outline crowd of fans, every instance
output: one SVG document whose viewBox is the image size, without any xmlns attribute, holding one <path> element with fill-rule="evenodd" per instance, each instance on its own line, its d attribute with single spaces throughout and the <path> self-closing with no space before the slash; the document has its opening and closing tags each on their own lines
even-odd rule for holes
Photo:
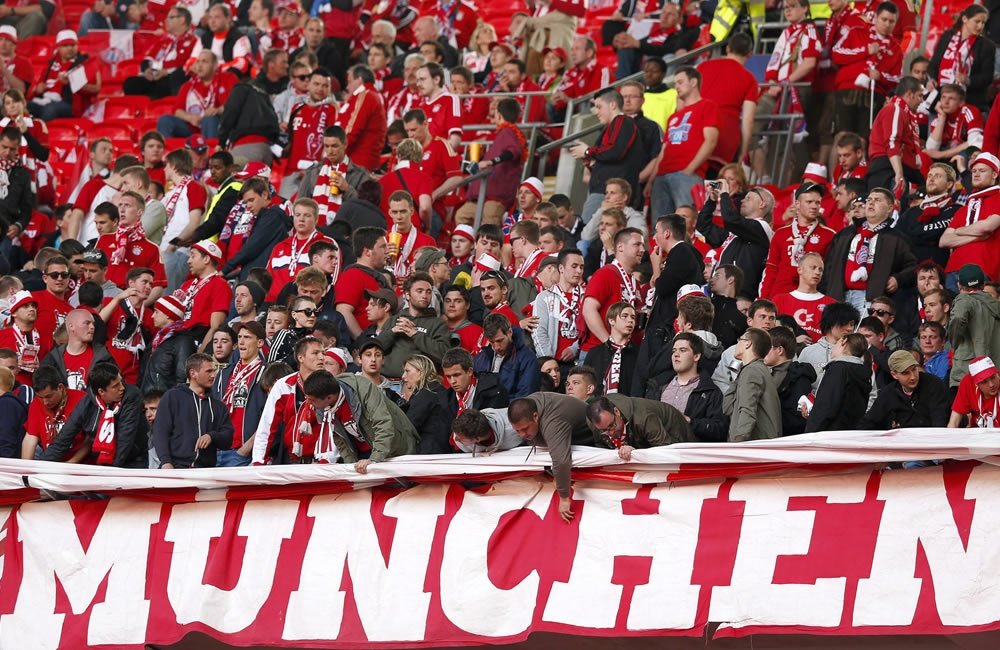
<svg viewBox="0 0 1000 650">
<path fill-rule="evenodd" d="M 698 3 L 665 4 L 645 34 L 643 7 L 627 2 L 600 26 L 601 46 L 580 25 L 585 5 L 569 0 L 538 2 L 513 17 L 504 38 L 466 2 L 437 3 L 422 11 L 404 2 L 261 0 L 196 5 L 97 2 L 74 29 L 58 30 L 51 60 L 37 71 L 18 54 L 17 39 L 43 32 L 52 9 L 47 2 L 0 5 L 5 118 L 0 124 L 0 302 L 0 456 L 133 467 L 171 468 L 345 461 L 364 474 L 370 464 L 403 454 L 490 453 L 528 443 L 548 447 L 567 519 L 572 444 L 607 446 L 629 461 L 633 450 L 680 442 L 739 442 L 816 431 L 910 427 L 995 427 L 998 410 L 1000 318 L 1000 109 L 992 105 L 995 52 L 982 5 L 963 9 L 930 58 L 903 56 L 897 29 L 914 15 L 890 1 L 860 6 L 828 0 L 829 19 L 818 27 L 803 0 L 779 2 L 786 21 L 760 84 L 746 67 L 754 40 L 736 31 L 719 57 L 669 68 L 663 59 L 703 44 L 711 17 Z M 47 128 L 98 108 L 102 81 L 97 52 L 80 52 L 78 34 L 110 28 L 159 30 L 123 91 L 170 104 L 132 153 L 101 137 L 88 142 L 89 159 L 79 179 L 52 179 Z M 559 123 L 589 97 L 601 129 L 593 143 L 573 142 L 565 149 L 583 168 L 586 197 L 579 207 L 532 175 L 527 125 Z M 798 183 L 776 188 L 762 172 L 780 152 L 768 144 L 766 115 L 804 114 L 788 164 Z M 614 88 L 598 51 L 612 51 L 619 75 L 643 74 Z M 479 187 L 462 179 L 489 170 L 480 220 L 476 218 Z M 60 204 L 59 183 L 76 186 Z"/>
</svg>

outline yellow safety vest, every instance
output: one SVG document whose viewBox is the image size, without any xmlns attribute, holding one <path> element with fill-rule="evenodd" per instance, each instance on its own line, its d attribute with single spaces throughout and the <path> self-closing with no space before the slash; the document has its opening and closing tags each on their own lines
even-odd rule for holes
<svg viewBox="0 0 1000 650">
<path fill-rule="evenodd" d="M 209 216 L 212 212 L 220 197 L 224 190 L 228 188 L 233 188 L 238 193 L 242 187 L 242 181 L 233 180 L 219 188 L 219 191 L 214 194 L 204 214 L 203 222 L 207 221 Z M 219 235 L 215 235 L 209 240 L 217 243 L 219 239 Z"/>
<path fill-rule="evenodd" d="M 677 97 L 677 93 L 675 89 L 671 88 L 661 93 L 650 93 L 648 92 L 644 94 L 644 102 L 642 107 L 643 115 L 658 124 L 665 132 L 667 120 L 676 111 Z"/>
<path fill-rule="evenodd" d="M 745 0 L 720 0 L 715 12 L 710 28 L 710 33 L 716 42 L 726 39 L 730 35 L 740 16 Z M 747 8 L 752 35 L 756 38 L 759 25 L 765 22 L 766 0 L 748 0 Z M 814 19 L 826 19 L 832 14 L 827 1 L 812 1 L 810 5 L 810 16 Z"/>
</svg>

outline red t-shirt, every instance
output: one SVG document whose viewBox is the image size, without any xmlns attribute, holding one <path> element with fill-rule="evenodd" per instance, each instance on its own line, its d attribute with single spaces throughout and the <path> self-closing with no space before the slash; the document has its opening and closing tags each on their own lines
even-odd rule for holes
<svg viewBox="0 0 1000 650">
<path fill-rule="evenodd" d="M 293 173 L 301 170 L 316 162 L 322 161 L 324 157 L 323 135 L 327 128 L 335 124 L 337 117 L 337 106 L 333 104 L 312 105 L 300 104 L 291 112 L 290 139 L 287 173 Z"/>
<path fill-rule="evenodd" d="M 969 416 L 970 420 L 969 426 L 973 428 L 992 428 L 997 426 L 998 407 L 1000 407 L 997 402 L 998 397 L 987 398 L 982 394 L 973 380 L 972 375 L 967 374 L 961 381 L 957 389 L 957 393 L 952 406 L 952 411 Z"/>
<path fill-rule="evenodd" d="M 369 299 L 365 294 L 365 290 L 376 291 L 381 287 L 369 273 L 358 268 L 348 268 L 339 275 L 335 288 L 336 305 L 345 304 L 354 307 L 354 316 L 362 330 L 367 328 L 372 324 L 368 319 L 366 308 Z"/>
<path fill-rule="evenodd" d="M 50 346 L 52 345 L 54 332 L 65 320 L 66 316 L 73 308 L 68 302 L 57 297 L 47 290 L 32 292 L 32 297 L 37 303 L 37 318 L 35 327 L 43 341 Z"/>
<path fill-rule="evenodd" d="M 713 157 L 730 163 L 739 151 L 742 134 L 737 125 L 741 124 L 740 117 L 744 101 L 758 102 L 759 96 L 759 88 L 757 80 L 745 67 L 735 60 L 727 58 L 718 58 L 701 63 L 698 68 L 702 76 L 701 94 L 703 98 L 715 102 L 717 106 L 717 115 L 720 123 L 733 126 L 720 129 L 719 138 Z"/>
<path fill-rule="evenodd" d="M 795 290 L 791 292 L 778 294 L 772 298 L 779 314 L 791 315 L 799 326 L 816 342 L 821 338 L 820 321 L 826 305 L 833 303 L 834 299 L 821 293 L 807 294 Z"/>
<path fill-rule="evenodd" d="M 153 271 L 155 287 L 167 287 L 167 281 L 159 247 L 148 240 L 144 240 L 130 244 L 126 253 L 124 262 L 119 264 L 110 263 L 107 270 L 106 279 L 124 289 L 127 285 L 127 275 L 132 268 L 148 268 Z M 117 247 L 115 235 L 102 235 L 98 240 L 96 247 L 105 252 L 110 260 Z"/>
<path fill-rule="evenodd" d="M 232 290 L 226 280 L 221 275 L 215 274 L 210 281 L 195 294 L 190 316 L 184 322 L 183 330 L 199 327 L 210 327 L 212 314 L 216 312 L 228 313 L 232 297 Z M 182 290 L 186 291 L 195 280 L 191 278 L 183 285 Z"/>
<path fill-rule="evenodd" d="M 25 427 L 26 434 L 38 437 L 40 447 L 44 450 L 62 427 L 72 412 L 85 395 L 86 391 L 67 389 L 66 402 L 63 408 L 57 413 L 51 413 L 46 410 L 40 399 L 33 400 L 29 406 Z M 81 431 L 74 440 L 71 448 L 62 460 L 68 459 L 79 450 L 85 441 L 85 435 Z"/>
<path fill-rule="evenodd" d="M 975 264 L 981 267 L 989 278 L 1000 278 L 1000 255 L 997 255 L 997 243 L 1000 239 L 1000 230 L 996 230 L 987 240 L 964 244 L 952 250 L 945 272 L 956 272 L 965 264 Z M 965 206 L 957 210 L 948 227 L 956 229 L 1000 213 L 1000 187 L 995 186 L 972 194 Z"/>
<path fill-rule="evenodd" d="M 461 101 L 449 92 L 445 91 L 433 100 L 424 97 L 421 102 L 421 107 L 427 116 L 429 123 L 429 129 L 432 136 L 447 138 L 453 133 L 462 134 L 461 112 Z"/>
<path fill-rule="evenodd" d="M 719 128 L 720 124 L 717 106 L 714 101 L 703 99 L 693 104 L 679 109 L 668 119 L 664 140 L 663 156 L 656 175 L 683 171 L 695 156 L 704 142 L 704 128 L 709 127 Z M 707 159 L 696 171 L 697 175 L 704 176 L 708 163 Z"/>
<path fill-rule="evenodd" d="M 622 277 L 616 265 L 607 264 L 596 271 L 588 282 L 584 296 L 584 303 L 590 298 L 596 299 L 600 305 L 600 314 L 602 322 L 606 322 L 607 312 L 612 305 L 624 300 L 622 292 L 623 286 Z M 588 328 L 585 336 L 581 344 L 581 350 L 585 352 L 604 342 L 595 336 Z"/>
<path fill-rule="evenodd" d="M 386 217 L 387 229 L 392 227 L 392 222 L 389 216 L 389 198 L 396 190 L 404 190 L 410 193 L 419 209 L 419 197 L 423 195 L 431 196 L 435 187 L 429 175 L 417 166 L 413 166 L 407 161 L 403 161 L 397 164 L 398 169 L 387 173 L 380 178 L 379 182 L 382 188 L 382 199 L 380 208 Z M 415 210 L 412 219 L 413 225 L 422 232 L 421 222 L 418 210 Z"/>
<path fill-rule="evenodd" d="M 142 351 L 138 348 L 143 342 L 142 331 L 153 332 L 154 328 L 151 309 L 143 309 L 139 326 L 128 340 L 120 340 L 117 336 L 125 324 L 126 314 L 120 305 L 115 308 L 107 324 L 107 349 L 121 370 L 124 383 L 137 386 L 139 380 L 140 356 Z M 108 303 L 111 299 L 105 299 L 104 304 Z"/>
<path fill-rule="evenodd" d="M 66 369 L 67 383 L 67 387 L 76 390 L 86 390 L 89 372 L 93 359 L 93 350 L 92 346 L 88 346 L 82 354 L 72 354 L 67 351 L 64 352 L 63 357 Z"/>
<path fill-rule="evenodd" d="M 448 142 L 441 138 L 433 138 L 424 150 L 421 168 L 429 177 L 433 188 L 439 188 L 448 177 L 461 175 L 461 158 Z M 437 201 L 434 209 L 443 215 L 445 211 L 442 201 Z"/>
<path fill-rule="evenodd" d="M 14 332 L 15 327 L 13 324 L 0 330 L 0 348 L 12 350 L 17 353 L 20 362 L 22 351 L 22 346 L 30 344 L 39 346 L 36 359 L 40 362 L 50 351 L 52 342 L 51 337 L 47 339 L 40 334 L 32 335 L 29 342 L 27 334 L 19 336 Z M 19 370 L 16 376 L 17 381 L 28 386 L 32 385 L 33 373 L 23 370 Z M 35 332 L 39 332 L 36 327 Z"/>
</svg>

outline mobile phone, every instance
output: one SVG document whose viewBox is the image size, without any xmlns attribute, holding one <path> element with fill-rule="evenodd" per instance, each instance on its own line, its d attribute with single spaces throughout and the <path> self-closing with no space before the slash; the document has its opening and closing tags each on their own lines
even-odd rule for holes
<svg viewBox="0 0 1000 650">
<path fill-rule="evenodd" d="M 711 190 L 721 190 L 722 186 L 722 180 L 708 180 L 710 181 L 705 181 L 705 185 L 706 189 Z"/>
</svg>

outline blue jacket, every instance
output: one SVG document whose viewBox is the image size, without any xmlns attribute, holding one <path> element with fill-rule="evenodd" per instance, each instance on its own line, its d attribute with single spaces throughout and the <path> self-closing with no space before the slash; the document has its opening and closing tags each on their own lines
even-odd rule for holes
<svg viewBox="0 0 1000 650">
<path fill-rule="evenodd" d="M 13 391 L 0 395 L 0 458 L 20 458 L 21 443 L 25 433 L 24 425 L 27 417 L 27 406 Z"/>
<path fill-rule="evenodd" d="M 499 374 L 500 383 L 504 386 L 511 400 L 529 395 L 539 390 L 540 376 L 535 355 L 525 346 L 522 331 L 519 327 L 513 327 L 513 340 L 500 367 Z M 476 374 L 492 372 L 495 353 L 491 346 L 486 346 L 474 359 L 473 369 Z"/>
</svg>

